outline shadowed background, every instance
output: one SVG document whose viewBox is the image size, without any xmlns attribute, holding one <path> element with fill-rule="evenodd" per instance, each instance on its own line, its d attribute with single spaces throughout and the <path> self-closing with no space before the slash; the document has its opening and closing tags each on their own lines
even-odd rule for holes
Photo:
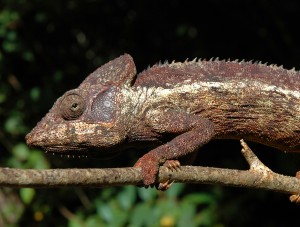
<svg viewBox="0 0 300 227">
<path fill-rule="evenodd" d="M 111 167 L 131 166 L 144 151 L 131 150 L 113 160 L 88 160 L 66 159 L 44 155 L 42 151 L 28 148 L 25 144 L 24 137 L 46 113 L 57 98 L 67 90 L 77 87 L 86 76 L 102 64 L 124 53 L 132 54 L 139 72 L 158 61 L 171 60 L 183 61 L 187 58 L 209 58 L 255 60 L 300 69 L 300 36 L 298 24 L 300 20 L 300 3 L 296 1 L 273 1 L 269 0 L 253 1 L 202 1 L 195 5 L 196 1 L 110 1 L 80 0 L 52 1 L 0 0 L 0 163 L 2 167 L 28 168 Z M 13 189 L 1 188 L 0 193 L 0 226 L 96 226 L 272 226 L 297 226 L 300 222 L 297 216 L 300 208 L 288 201 L 288 196 L 272 192 L 201 185 L 179 185 L 174 186 L 165 193 L 133 187 L 118 187 L 103 189 Z M 204 147 L 198 155 L 196 165 L 213 166 L 244 169 L 248 168 L 240 153 L 239 141 L 214 141 Z M 264 163 L 276 172 L 292 175 L 300 168 L 299 154 L 288 154 L 256 144 L 249 144 Z"/>
</svg>

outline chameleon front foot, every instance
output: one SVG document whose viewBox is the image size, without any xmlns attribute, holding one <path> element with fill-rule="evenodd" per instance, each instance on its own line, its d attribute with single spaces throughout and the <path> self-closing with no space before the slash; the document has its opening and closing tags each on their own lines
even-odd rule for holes
<svg viewBox="0 0 300 227">
<path fill-rule="evenodd" d="M 147 154 L 146 154 L 138 160 L 134 166 L 135 167 L 140 167 L 142 171 L 142 175 L 144 187 L 153 186 L 155 186 L 155 184 L 159 168 L 159 159 L 154 156 Z"/>
<path fill-rule="evenodd" d="M 163 191 L 167 190 L 171 186 L 174 181 L 166 180 L 168 181 L 161 182 L 158 184 L 156 184 L 156 181 L 159 169 L 160 163 L 159 159 L 155 158 L 157 157 L 151 155 L 147 154 L 145 155 L 139 159 L 135 165 L 135 167 L 140 167 L 142 170 L 142 175 L 144 187 L 148 188 L 150 186 L 156 186 L 157 189 Z M 166 160 L 162 165 L 168 168 L 168 170 L 175 171 L 173 170 L 178 171 L 180 168 L 180 162 L 177 160 Z"/>
</svg>

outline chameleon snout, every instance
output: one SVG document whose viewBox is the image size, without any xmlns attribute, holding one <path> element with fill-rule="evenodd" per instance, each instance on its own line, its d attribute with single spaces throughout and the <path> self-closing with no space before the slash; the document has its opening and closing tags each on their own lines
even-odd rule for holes
<svg viewBox="0 0 300 227">
<path fill-rule="evenodd" d="M 31 132 L 26 135 L 25 139 L 28 146 L 33 147 L 42 147 L 42 144 L 44 144 L 44 141 L 39 133 L 35 132 L 35 130 L 32 130 Z"/>
</svg>

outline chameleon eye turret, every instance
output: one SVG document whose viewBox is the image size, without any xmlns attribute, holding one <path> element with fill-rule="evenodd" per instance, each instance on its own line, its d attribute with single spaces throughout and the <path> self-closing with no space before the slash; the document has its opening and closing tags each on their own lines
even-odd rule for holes
<svg viewBox="0 0 300 227">
<path fill-rule="evenodd" d="M 74 120 L 81 116 L 83 113 L 85 109 L 85 104 L 84 100 L 79 94 L 73 93 L 68 93 L 70 94 L 66 94 L 63 98 L 60 105 L 60 110 L 62 117 L 66 120 Z"/>
</svg>

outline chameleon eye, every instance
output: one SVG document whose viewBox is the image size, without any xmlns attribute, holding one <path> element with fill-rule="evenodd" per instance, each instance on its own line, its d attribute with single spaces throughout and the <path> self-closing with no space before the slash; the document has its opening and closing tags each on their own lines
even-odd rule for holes
<svg viewBox="0 0 300 227">
<path fill-rule="evenodd" d="M 80 116 L 81 116 L 85 109 L 85 104 L 83 99 L 80 95 L 72 93 L 66 95 L 61 102 L 60 109 L 61 114 L 64 119 L 68 120 L 72 120 L 76 119 Z"/>
</svg>

